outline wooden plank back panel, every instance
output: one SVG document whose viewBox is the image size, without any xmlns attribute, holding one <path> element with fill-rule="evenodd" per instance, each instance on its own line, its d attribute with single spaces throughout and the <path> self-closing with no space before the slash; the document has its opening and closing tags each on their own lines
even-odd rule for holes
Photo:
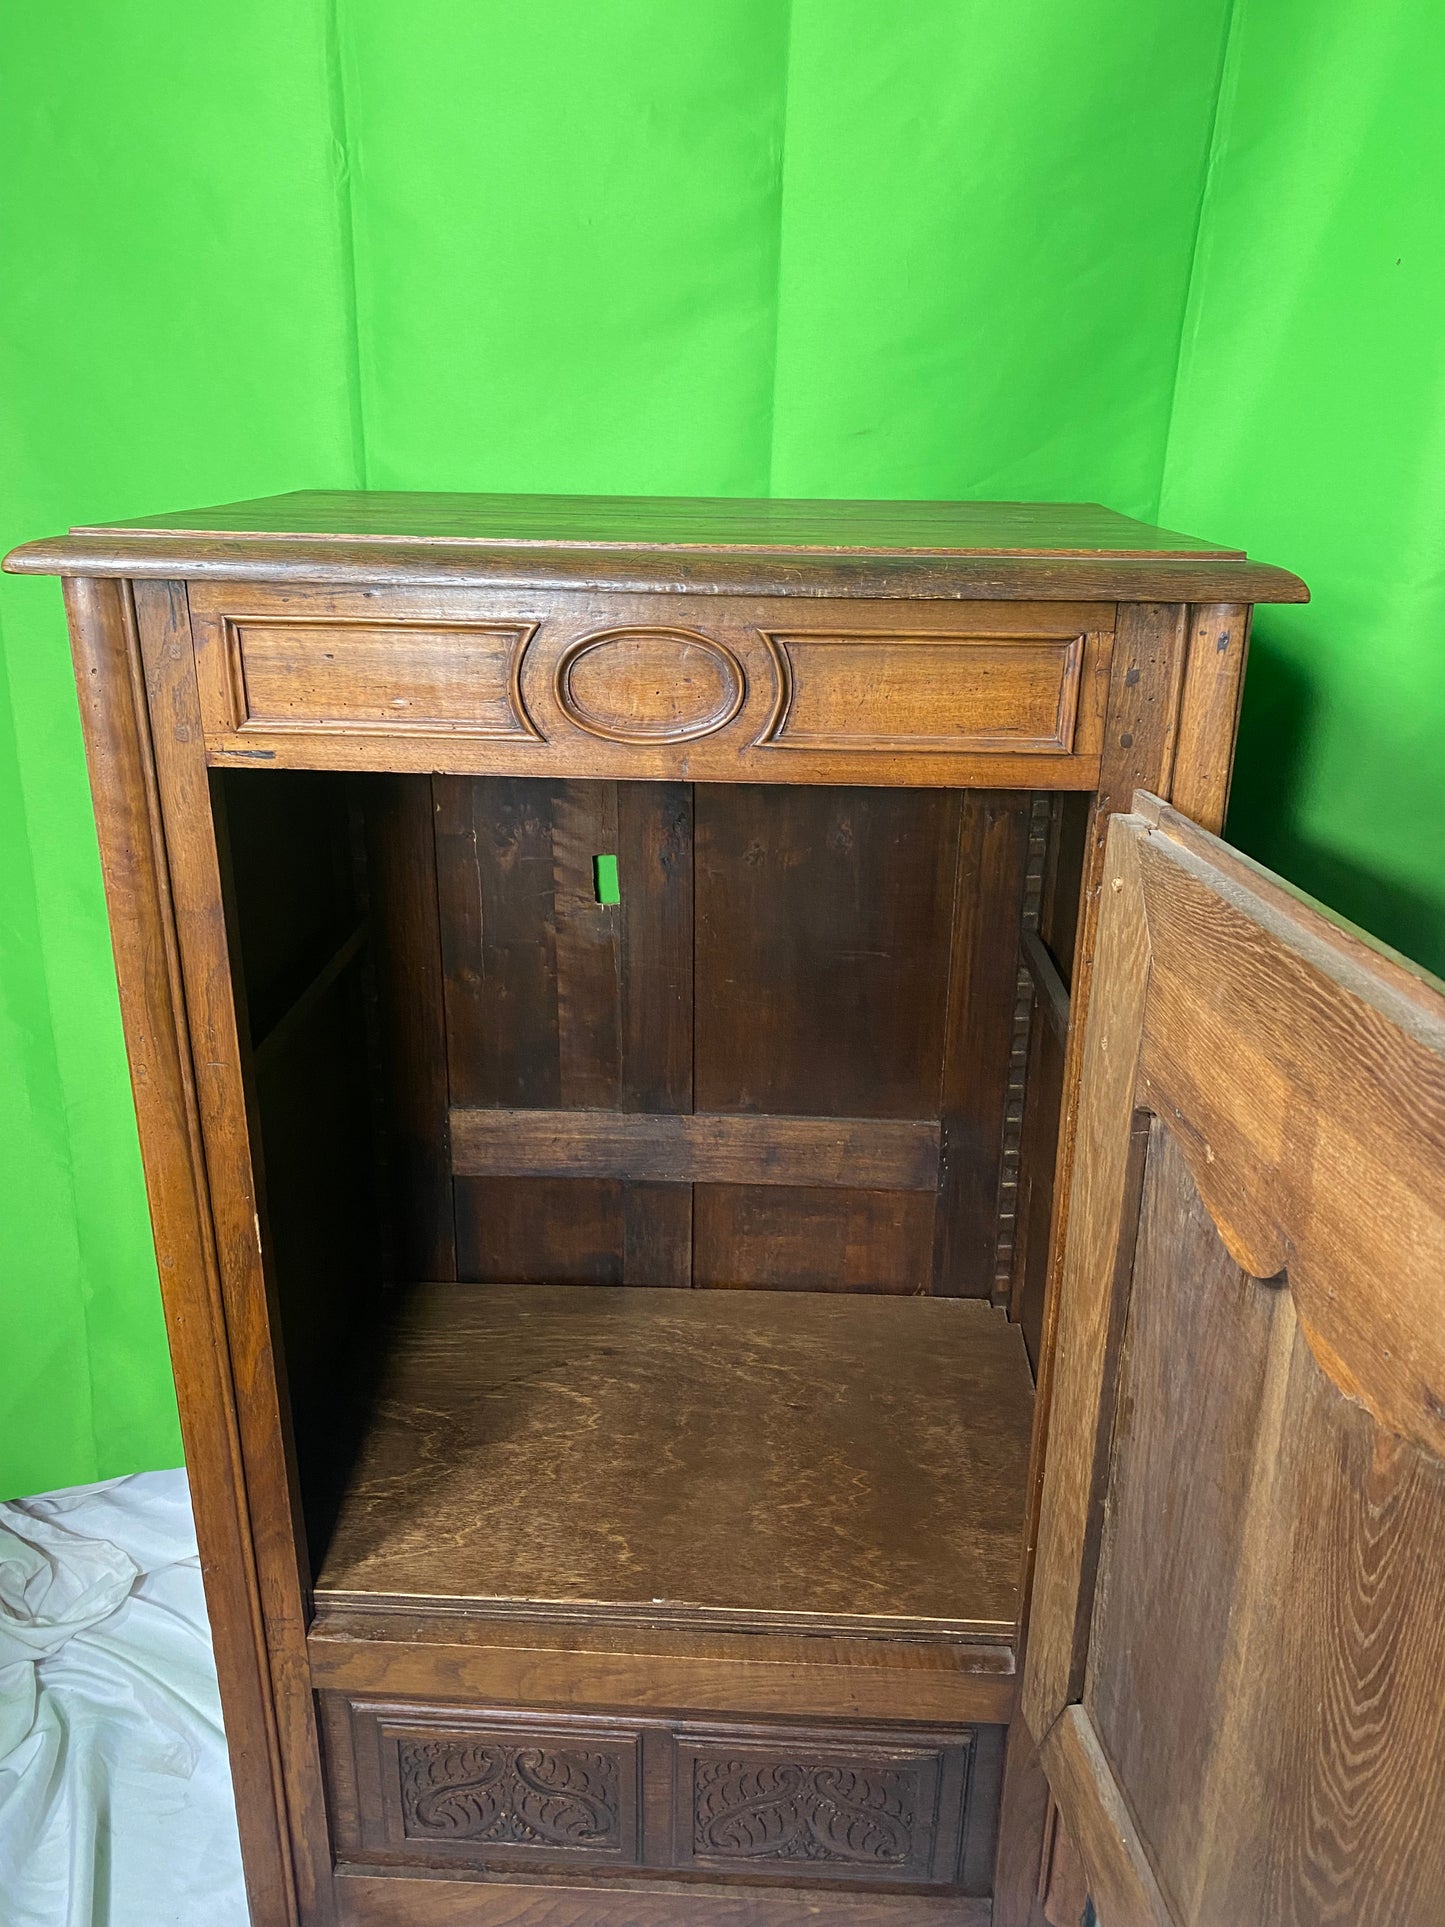
<svg viewBox="0 0 1445 1927">
<path fill-rule="evenodd" d="M 696 1103 L 700 1110 L 837 1116 L 918 1118 L 936 1116 L 944 1036 L 957 803 L 948 793 L 800 788 L 707 787 L 697 790 L 697 942 Z"/>
<path fill-rule="evenodd" d="M 552 845 L 552 785 L 528 779 L 496 779 L 484 788 L 465 779 L 438 778 L 435 783 L 438 894 L 447 1037 L 448 1083 L 451 1103 L 554 1107 L 561 1103 L 554 864 Z"/>
<path fill-rule="evenodd" d="M 1095 1000 L 1085 1058 L 1056 1391 L 1024 1708 L 1110 1927 L 1350 1922 L 1352 1927 L 1429 1927 L 1445 1908 L 1445 1627 L 1438 1605 L 1445 1579 L 1445 996 L 1405 967 L 1334 924 L 1176 813 L 1144 797 L 1110 832 Z"/>
<path fill-rule="evenodd" d="M 454 1180 L 458 1276 L 464 1280 L 548 1284 L 621 1284 L 626 1280 L 624 1185 L 607 1180 L 458 1178 Z"/>
<path fill-rule="evenodd" d="M 437 865 L 451 1102 L 485 1123 L 486 1111 L 688 1112 L 692 1086 L 692 793 L 686 786 L 437 778 Z M 691 1202 L 617 1166 L 595 1177 L 514 1176 L 463 1154 L 454 1161 L 460 1274 L 511 1281 L 687 1284 L 691 1267 Z M 617 905 L 599 902 L 592 864 L 601 853 L 615 854 L 627 886 Z"/>
<path fill-rule="evenodd" d="M 699 1286 L 917 1294 L 927 1289 L 935 1212 L 933 1192 L 737 1185 L 698 1185 L 695 1192 L 696 1245 L 693 1282 Z"/>
<path fill-rule="evenodd" d="M 943 792 L 708 787 L 697 791 L 697 1104 L 717 1112 L 909 1119 L 937 1118 L 946 1033 L 948 966 L 958 814 L 957 798 Z M 871 1190 L 861 1164 L 856 1187 L 831 1194 L 809 1187 L 771 1194 L 751 1184 L 700 1185 L 695 1193 L 697 1282 L 797 1289 L 925 1291 L 931 1282 L 932 1201 Z"/>
<path fill-rule="evenodd" d="M 1006 793 L 625 784 L 437 777 L 437 868 L 460 1275 L 494 1279 L 988 1294 L 992 1283 L 1017 965 L 998 932 L 1018 924 L 1028 849 L 1029 797 Z M 618 856 L 621 902 L 599 903 L 592 865 L 602 852 Z"/>
</svg>

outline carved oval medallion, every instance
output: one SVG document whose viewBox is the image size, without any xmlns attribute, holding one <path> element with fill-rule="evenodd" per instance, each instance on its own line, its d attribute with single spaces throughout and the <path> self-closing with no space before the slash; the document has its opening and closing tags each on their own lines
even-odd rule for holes
<svg viewBox="0 0 1445 1927">
<path fill-rule="evenodd" d="M 682 630 L 631 628 L 591 635 L 568 648 L 558 665 L 556 687 L 559 704 L 571 721 L 588 733 L 619 742 L 640 743 L 688 740 L 708 734 L 728 723 L 742 706 L 746 685 L 742 665 L 726 646 L 702 635 Z"/>
</svg>

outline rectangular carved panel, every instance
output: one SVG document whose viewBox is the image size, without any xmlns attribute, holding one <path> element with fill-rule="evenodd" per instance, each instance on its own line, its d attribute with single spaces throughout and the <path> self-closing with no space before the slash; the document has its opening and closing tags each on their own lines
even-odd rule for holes
<svg viewBox="0 0 1445 1927">
<path fill-rule="evenodd" d="M 338 1838 L 371 1857 L 444 1866 L 519 1865 L 534 1861 L 631 1866 L 639 1864 L 639 1736 L 610 1723 L 489 1713 L 472 1715 L 462 1708 L 428 1708 L 356 1703 L 327 1707 L 331 1754 L 349 1754 L 350 1772 L 332 1765 L 333 1797 L 356 1808 L 338 1817 Z"/>
<path fill-rule="evenodd" d="M 972 1747 L 971 1735 L 936 1744 L 899 1735 L 739 1732 L 684 1730 L 674 1740 L 674 1865 L 742 1875 L 845 1880 L 851 1883 L 948 1884 L 958 1880 L 964 1802 Z"/>
<path fill-rule="evenodd" d="M 698 1723 L 658 1714 L 575 1715 L 362 1699 L 325 1691 L 320 1697 L 335 1850 L 341 1861 L 450 1873 L 577 1867 L 815 1886 L 986 1891 L 991 1870 L 1003 1733 L 1001 1728 Z"/>
<path fill-rule="evenodd" d="M 486 737 L 536 739 L 517 688 L 521 656 L 535 624 L 449 624 L 393 621 L 312 622 L 298 617 L 239 617 L 224 621 L 224 660 L 214 665 L 225 681 L 215 692 L 230 712 L 207 720 L 239 731 L 383 731 L 390 734 L 461 732 Z"/>
<path fill-rule="evenodd" d="M 186 585 L 208 761 L 222 766 L 409 770 L 429 773 L 725 783 L 1093 788 L 1097 777 L 1115 609 L 1111 603 L 808 598 L 672 593 L 608 595 L 556 588 L 324 585 L 196 581 Z"/>
<path fill-rule="evenodd" d="M 761 742 L 782 749 L 910 751 L 1011 750 L 1024 753 L 1067 754 L 1073 749 L 1086 636 L 983 636 L 970 634 L 856 633 L 820 634 L 773 632 L 768 639 L 776 655 L 781 696 L 776 714 Z"/>
</svg>

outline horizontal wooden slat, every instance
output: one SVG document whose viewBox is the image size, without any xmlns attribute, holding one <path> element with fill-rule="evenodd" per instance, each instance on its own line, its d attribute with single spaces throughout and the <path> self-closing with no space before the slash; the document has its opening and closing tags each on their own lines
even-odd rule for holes
<svg viewBox="0 0 1445 1927">
<path fill-rule="evenodd" d="M 570 1177 L 659 1183 L 818 1186 L 865 1190 L 932 1191 L 937 1183 L 940 1134 L 935 1120 L 831 1118 L 734 1114 L 654 1114 L 564 1110 L 456 1108 L 450 1112 L 453 1171 L 465 1177 Z"/>
<path fill-rule="evenodd" d="M 336 1881 L 338 1917 L 343 1927 L 680 1927 L 683 1922 L 709 1927 L 875 1927 L 987 1927 L 992 1912 L 988 1900 L 940 1896 L 839 1893 L 808 1889 L 752 1889 L 688 1882 L 600 1882 L 546 1884 L 517 1875 L 480 1881 L 406 1876 L 342 1868 Z"/>
<path fill-rule="evenodd" d="M 340 1607 L 322 1599 L 308 1638 L 313 1687 L 374 1697 L 625 1710 L 635 1714 L 686 1708 L 693 1714 L 744 1717 L 857 1718 L 948 1723 L 1008 1723 L 1018 1690 L 1013 1651 L 1007 1639 L 874 1637 L 767 1629 L 738 1632 L 475 1615 Z"/>
</svg>

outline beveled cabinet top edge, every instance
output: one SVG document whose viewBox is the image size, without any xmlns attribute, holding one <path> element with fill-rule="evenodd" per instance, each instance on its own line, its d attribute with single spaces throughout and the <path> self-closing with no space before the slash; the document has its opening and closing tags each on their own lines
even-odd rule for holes
<svg viewBox="0 0 1445 1927">
<path fill-rule="evenodd" d="M 1303 603 L 1310 598 L 1304 584 L 1284 569 L 1228 558 L 961 558 L 840 556 L 776 557 L 611 550 L 513 550 L 380 542 L 358 545 L 238 537 L 174 542 L 79 535 L 29 543 L 5 557 L 4 571 L 16 574 L 351 587 L 478 588 L 908 600 L 1006 600 L 1183 603 Z"/>
<path fill-rule="evenodd" d="M 306 492 L 124 524 L 94 525 L 16 549 L 4 562 L 9 572 L 306 583 L 626 589 L 639 591 L 939 598 L 1290 602 L 1307 600 L 1305 585 L 1287 571 L 1251 562 L 1242 553 L 1157 529 L 1092 504 L 878 503 Z"/>
</svg>

